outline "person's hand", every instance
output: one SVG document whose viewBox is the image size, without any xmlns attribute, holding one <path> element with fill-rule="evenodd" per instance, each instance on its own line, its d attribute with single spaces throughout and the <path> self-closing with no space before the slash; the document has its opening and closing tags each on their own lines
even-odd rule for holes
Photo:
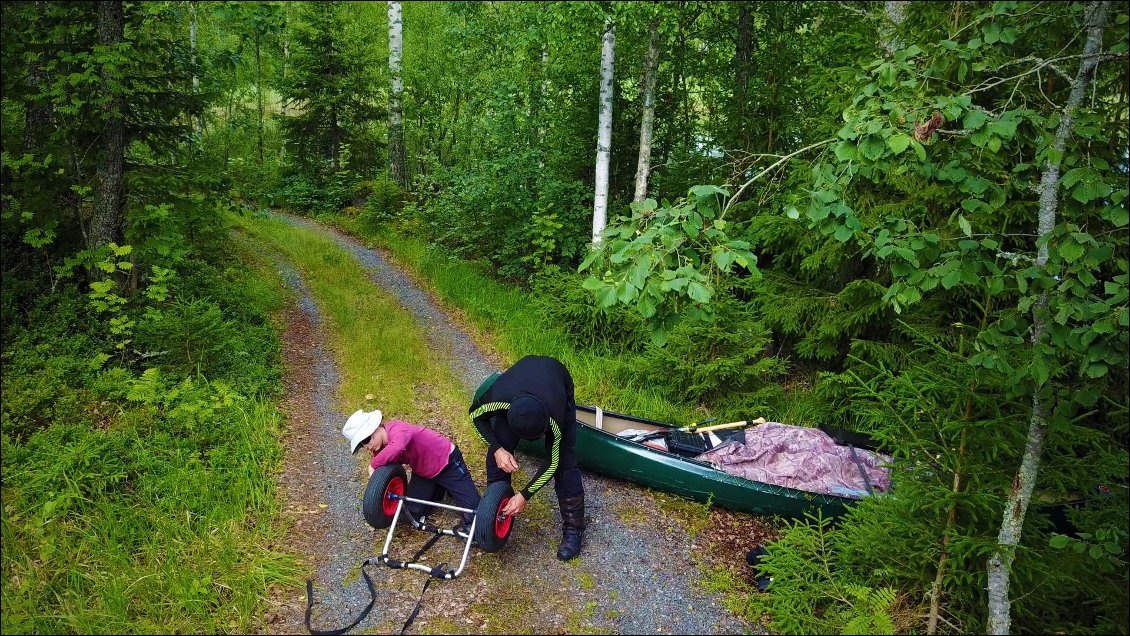
<svg viewBox="0 0 1130 636">
<path fill-rule="evenodd" d="M 526 500 L 524 496 L 520 493 L 519 493 L 512 496 L 499 513 L 505 516 L 512 516 L 521 514 L 525 508 Z"/>
<path fill-rule="evenodd" d="M 506 473 L 512 473 L 518 470 L 518 464 L 513 454 L 503 448 L 499 448 L 494 453 L 494 457 L 496 461 L 496 465 Z"/>
<path fill-rule="evenodd" d="M 368 468 L 368 473 L 370 477 L 372 476 L 375 471 L 375 467 L 374 469 L 371 464 L 370 464 Z"/>
</svg>

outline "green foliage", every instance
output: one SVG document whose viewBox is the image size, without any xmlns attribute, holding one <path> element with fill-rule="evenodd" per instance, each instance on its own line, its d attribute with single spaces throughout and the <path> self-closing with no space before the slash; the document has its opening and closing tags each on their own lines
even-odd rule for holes
<svg viewBox="0 0 1130 636">
<path fill-rule="evenodd" d="M 679 422 L 700 412 L 843 423 L 878 437 L 896 462 L 894 495 L 863 501 L 837 530 L 806 531 L 825 540 L 826 576 L 795 563 L 796 590 L 777 579 L 771 598 L 784 631 L 915 631 L 943 553 L 942 612 L 959 632 L 983 629 L 984 561 L 992 549 L 1035 397 L 1047 406 L 1048 436 L 1038 487 L 1012 574 L 1017 631 L 1126 632 L 1127 249 L 1125 7 L 1114 6 L 1100 64 L 1063 153 L 1052 147 L 1084 37 L 1083 3 L 913 3 L 896 32 L 887 31 L 880 3 L 406 3 L 403 110 L 410 192 L 384 180 L 387 88 L 384 5 L 359 3 L 127 3 L 124 43 L 98 47 L 96 4 L 8 2 L 2 4 L 2 169 L 0 333 L 3 348 L 4 562 L 4 631 L 230 631 L 252 611 L 273 566 L 250 566 L 257 535 L 240 526 L 238 500 L 208 521 L 203 487 L 264 507 L 270 494 L 225 483 L 218 468 L 265 479 L 212 429 L 261 430 L 274 420 L 270 408 L 238 398 L 275 391 L 277 342 L 264 315 L 281 293 L 243 272 L 226 236 L 227 196 L 248 210 L 279 205 L 391 242 L 513 357 L 537 351 L 565 359 L 591 403 Z M 609 13 L 617 25 L 610 211 L 630 209 L 641 109 L 639 73 L 653 16 L 659 18 L 660 46 L 649 200 L 612 224 L 599 251 L 589 254 L 600 32 Z M 128 141 L 122 239 L 98 252 L 86 245 L 106 122 L 121 116 Z M 1048 165 L 1060 166 L 1057 225 L 1040 241 L 1038 186 Z M 1082 499 L 1067 511 L 1071 529 L 1046 523 L 1041 504 Z M 799 529 L 780 557 L 819 554 Z M 225 577 L 223 559 L 264 576 Z M 761 172 L 790 153 L 830 138 L 832 142 Z M 737 202 L 718 199 L 756 176 Z M 125 112 L 108 112 L 106 96 L 124 97 Z M 151 453 L 137 441 L 153 437 L 167 454 Z M 529 291 L 498 284 L 489 274 L 525 284 Z M 1092 497 L 1098 484 L 1116 497 Z M 238 409 L 261 424 L 239 423 Z"/>
<path fill-rule="evenodd" d="M 5 285 L 6 300 L 16 306 L 11 316 L 16 320 L 7 324 L 4 346 L 4 399 L 2 410 L 4 434 L 15 440 L 25 440 L 33 433 L 61 421 L 84 422 L 90 418 L 85 411 L 86 401 L 82 389 L 90 380 L 101 364 L 94 354 L 108 348 L 109 336 L 102 328 L 73 333 L 74 324 L 101 325 L 89 303 L 73 286 L 65 286 L 53 297 L 48 296 L 11 298 L 11 286 Z"/>
<path fill-rule="evenodd" d="M 647 332 L 642 320 L 636 313 L 622 307 L 603 310 L 597 306 L 591 294 L 580 286 L 581 276 L 573 272 L 555 267 L 547 267 L 533 282 L 533 299 L 542 317 L 551 324 L 558 325 L 568 336 L 573 345 L 579 349 L 602 350 L 606 349 L 626 355 L 639 351 L 647 341 Z"/>
<path fill-rule="evenodd" d="M 522 258 L 529 263 L 535 271 L 542 269 L 552 263 L 557 251 L 557 239 L 563 227 L 562 223 L 558 221 L 557 214 L 546 208 L 534 213 L 530 221 L 531 247 L 531 253 Z"/>
<path fill-rule="evenodd" d="M 665 346 L 650 346 L 644 357 L 644 371 L 652 378 L 655 385 L 662 387 L 674 398 L 686 401 L 716 403 L 738 395 L 751 402 L 758 402 L 760 390 L 775 386 L 787 374 L 788 366 L 784 360 L 767 354 L 771 333 L 757 321 L 749 306 L 723 295 L 714 305 L 715 320 L 708 322 L 684 322 L 671 331 Z"/>
<path fill-rule="evenodd" d="M 279 119 L 287 141 L 288 158 L 297 174 L 325 186 L 333 174 L 345 169 L 350 160 L 350 148 L 368 148 L 375 142 L 367 132 L 371 123 L 383 115 L 381 95 L 372 69 L 379 66 L 374 48 L 369 44 L 372 33 L 382 27 L 379 11 L 364 3 L 318 2 L 299 5 L 293 25 L 293 48 L 289 61 L 289 73 L 281 87 L 284 99 L 295 106 L 295 112 Z M 364 163 L 357 167 L 371 175 L 373 164 L 368 152 L 358 155 Z"/>
<path fill-rule="evenodd" d="M 481 260 L 494 264 L 503 276 L 523 279 L 550 263 L 573 263 L 585 243 L 584 224 L 587 214 L 580 189 L 574 185 L 541 178 L 534 167 L 534 156 L 527 152 L 480 163 L 472 168 L 452 171 L 446 175 L 449 185 L 433 196 L 426 197 L 414 208 L 425 233 L 431 240 L 450 247 L 453 254 L 472 260 Z"/>
<path fill-rule="evenodd" d="M 343 171 L 333 175 L 323 187 L 300 175 L 289 182 L 278 193 L 278 202 L 296 213 L 308 216 L 331 215 L 339 211 L 352 199 L 355 177 L 350 171 Z"/>
<path fill-rule="evenodd" d="M 1126 481 L 1125 398 L 1100 401 L 1099 396 L 1125 394 L 1126 332 L 1118 317 L 1125 312 L 1126 235 L 1118 230 L 1126 197 L 1105 183 L 1118 181 L 1111 166 L 1125 160 L 1096 149 L 1113 138 L 1126 139 L 1125 125 L 1097 126 L 1118 116 L 1100 102 L 1080 110 L 1064 156 L 1050 150 L 1067 90 L 1048 100 L 1016 100 L 1018 94 L 1038 95 L 1042 88 L 1017 74 L 1008 89 L 993 90 L 1000 64 L 1023 63 L 1016 48 L 1031 28 L 1047 34 L 1050 23 L 1069 25 L 1056 33 L 1072 33 L 1082 5 L 1056 7 L 1064 12 L 1021 23 L 996 11 L 1000 4 L 974 13 L 962 42 L 934 34 L 872 65 L 852 106 L 844 112 L 839 144 L 815 163 L 807 223 L 860 253 L 871 268 L 890 271 L 882 302 L 908 317 L 893 332 L 919 345 L 910 353 L 857 341 L 843 375 L 827 379 L 824 388 L 840 398 L 841 412 L 887 442 L 906 468 L 894 478 L 894 499 L 854 509 L 844 527 L 841 548 L 853 573 L 873 572 L 902 589 L 923 595 L 943 561 L 939 553 L 945 545 L 948 568 L 942 581 L 943 611 L 965 631 L 983 629 L 983 563 L 995 550 L 1003 507 L 1024 449 L 1033 400 L 1047 413 L 1047 434 L 1035 499 L 1025 521 L 1023 543 L 1010 572 L 1014 620 L 1039 630 L 1126 630 L 1119 602 L 1074 615 L 1067 608 L 1093 605 L 1102 591 L 1125 583 L 1123 575 L 1088 576 L 1080 560 L 1048 553 L 1038 500 L 1062 501 L 1108 481 Z M 1053 163 L 1064 167 L 1063 199 L 1052 198 L 1055 227 L 1045 227 L 1034 214 L 1044 205 L 1035 186 Z M 1089 520 L 1124 511 L 1125 502 L 1091 501 Z M 1102 529 L 1113 549 L 1120 541 L 1108 525 L 1083 528 L 1085 535 Z M 1113 81 L 1119 72 L 1098 76 L 1097 86 Z M 1112 377 L 1114 356 L 1124 362 Z M 867 546 L 883 546 L 882 556 Z"/>
<path fill-rule="evenodd" d="M 374 230 L 398 218 L 406 202 L 406 193 L 392 180 L 383 174 L 379 179 L 362 183 L 363 194 L 366 198 L 364 210 L 359 216 L 358 220 L 368 228 Z"/>
<path fill-rule="evenodd" d="M 20 444 L 3 434 L 5 487 L 3 559 L 14 584 L 4 586 L 4 632 L 126 631 L 171 629 L 223 631 L 253 629 L 251 617 L 265 585 L 294 580 L 295 566 L 277 555 L 253 549 L 266 543 L 267 525 L 247 524 L 247 516 L 272 515 L 271 480 L 265 471 L 281 457 L 273 434 L 279 418 L 271 407 L 239 398 L 221 385 L 195 382 L 169 383 L 152 370 L 139 378 L 128 378 L 129 397 L 100 412 L 106 420 L 93 429 L 77 421 L 57 422 Z"/>
<path fill-rule="evenodd" d="M 16 321 L 6 326 L 3 358 L 4 396 L 2 426 L 4 490 L 3 561 L 15 584 L 4 586 L 4 631 L 132 631 L 139 625 L 195 631 L 212 624 L 217 631 L 252 628 L 251 619 L 268 583 L 290 580 L 295 566 L 279 555 L 264 550 L 274 504 L 270 472 L 282 456 L 275 437 L 280 417 L 272 405 L 243 396 L 271 391 L 278 378 L 278 341 L 264 313 L 279 306 L 281 292 L 255 284 L 242 267 L 219 270 L 195 260 L 185 260 L 183 278 L 156 271 L 148 294 L 131 298 L 127 304 L 151 302 L 137 326 L 137 346 L 167 347 L 167 351 L 128 357 L 140 366 L 157 360 L 162 366 L 136 370 L 107 363 L 117 340 L 113 324 L 98 317 L 98 309 L 74 285 L 65 285 L 52 294 L 17 296 L 18 290 L 5 286 L 5 302 Z M 179 300 L 194 293 L 225 298 L 223 309 L 212 302 Z M 261 518 L 260 524 L 245 524 L 248 515 Z M 167 284 L 162 294 L 151 288 Z"/>
<path fill-rule="evenodd" d="M 659 345 L 666 341 L 668 331 L 684 316 L 706 321 L 713 317 L 712 296 L 721 275 L 743 270 L 753 277 L 760 276 L 748 241 L 732 238 L 735 229 L 725 219 L 719 196 L 730 196 L 726 190 L 712 186 L 694 186 L 685 199 L 661 206 L 652 199 L 632 204 L 631 219 L 622 219 L 604 230 L 599 248 L 591 251 L 579 268 L 582 272 L 591 268 L 602 277 L 590 275 L 582 285 L 594 293 L 601 308 L 619 304 L 633 306 L 651 327 L 653 340 Z"/>
<path fill-rule="evenodd" d="M 902 626 L 896 623 L 906 610 L 895 589 L 888 587 L 869 587 L 853 577 L 852 573 L 840 567 L 838 544 L 839 538 L 829 519 L 818 516 L 811 516 L 793 522 L 780 539 L 770 546 L 759 567 L 762 575 L 770 577 L 770 608 L 773 628 L 781 633 L 802 634 L 895 634 Z"/>
</svg>

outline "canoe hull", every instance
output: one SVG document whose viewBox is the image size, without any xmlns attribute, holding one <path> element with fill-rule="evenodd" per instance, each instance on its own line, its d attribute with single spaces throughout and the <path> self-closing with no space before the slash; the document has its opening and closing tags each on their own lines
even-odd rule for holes
<svg viewBox="0 0 1130 636">
<path fill-rule="evenodd" d="M 585 470 L 689 498 L 743 512 L 801 518 L 806 512 L 814 514 L 819 510 L 827 517 L 839 516 L 854 500 L 847 498 L 803 491 L 750 480 L 717 470 L 709 464 L 652 448 L 617 436 L 613 431 L 629 428 L 670 428 L 668 424 L 605 411 L 599 419 L 604 429 L 596 428 L 597 408 L 577 405 L 577 414 L 579 425 L 577 444 L 578 464 Z M 524 443 L 521 449 L 536 455 L 544 455 L 544 447 L 540 442 Z"/>
</svg>

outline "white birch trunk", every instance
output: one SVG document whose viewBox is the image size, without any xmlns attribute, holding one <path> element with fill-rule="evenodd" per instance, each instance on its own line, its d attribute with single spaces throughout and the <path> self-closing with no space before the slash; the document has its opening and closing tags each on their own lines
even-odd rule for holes
<svg viewBox="0 0 1130 636">
<path fill-rule="evenodd" d="M 610 150 L 611 144 L 612 110 L 612 88 L 615 48 L 615 28 L 609 16 L 605 24 L 602 49 L 600 89 L 600 103 L 595 180 L 594 210 L 592 230 L 593 245 L 599 243 L 601 234 L 606 224 L 607 212 Z"/>
<path fill-rule="evenodd" d="M 1020 541 L 1027 508 L 1035 486 L 1047 431 L 1047 416 L 1037 388 L 1032 397 L 1032 411 L 1026 447 L 1005 508 L 996 551 L 988 562 L 988 634 L 1010 634 L 1009 581 L 1016 548 Z M 1062 157 L 1073 130 L 1075 113 L 1080 105 L 1098 62 L 1104 28 L 1108 17 L 1109 2 L 1091 2 L 1087 8 L 1085 21 L 1088 31 L 1083 58 L 1052 146 Z M 1056 221 L 1060 164 L 1049 160 L 1045 164 L 1040 187 L 1038 226 L 1039 237 L 1044 240 L 1053 231 Z M 1038 348 L 1046 327 L 1049 295 L 1045 290 L 1034 305 L 1031 343 Z M 1046 242 L 1038 247 L 1037 266 L 1044 267 L 1048 259 L 1048 248 Z"/>
<path fill-rule="evenodd" d="M 389 138 L 388 145 L 390 178 L 403 187 L 407 186 L 406 171 L 406 163 L 403 130 L 403 117 L 401 105 L 401 96 L 403 89 L 401 73 L 402 47 L 402 33 L 401 2 L 388 1 L 389 40 L 389 64 L 391 79 L 391 88 L 389 102 Z"/>
<path fill-rule="evenodd" d="M 646 198 L 649 174 L 655 106 L 654 92 L 656 80 L 659 50 L 659 17 L 657 14 L 652 20 L 649 26 L 650 36 L 650 41 L 644 64 L 642 85 L 643 95 L 643 110 L 641 122 L 639 152 L 634 195 L 633 201 L 640 202 Z"/>
<path fill-rule="evenodd" d="M 538 115 L 542 120 L 537 123 L 537 140 L 539 153 L 539 170 L 544 169 L 546 124 L 544 122 L 549 119 L 545 114 L 548 102 L 548 51 L 544 44 L 541 53 L 541 58 L 543 78 L 540 84 L 540 98 L 539 111 Z"/>
<path fill-rule="evenodd" d="M 197 28 L 196 7 L 194 2 L 189 2 L 190 22 L 190 33 L 191 63 L 193 67 L 192 83 L 193 93 L 194 96 L 199 94 L 199 78 L 196 72 L 197 32 Z M 199 137 L 202 133 L 202 115 L 195 118 L 194 127 L 197 136 Z"/>
<path fill-rule="evenodd" d="M 289 52 L 289 3 L 283 3 L 284 15 L 284 35 L 282 44 L 283 54 L 282 81 L 285 84 L 288 74 Z M 283 96 L 280 106 L 282 117 L 288 117 L 288 100 Z"/>
<path fill-rule="evenodd" d="M 891 55 L 903 46 L 896 32 L 897 27 L 899 27 L 905 19 L 906 13 L 906 7 L 909 3 L 908 0 L 886 0 L 884 7 L 884 11 L 889 23 L 884 30 L 885 31 L 881 45 Z"/>
</svg>

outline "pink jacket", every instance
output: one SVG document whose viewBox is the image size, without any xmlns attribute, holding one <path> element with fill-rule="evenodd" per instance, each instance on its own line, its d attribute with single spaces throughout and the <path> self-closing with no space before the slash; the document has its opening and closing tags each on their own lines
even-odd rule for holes
<svg viewBox="0 0 1130 636">
<path fill-rule="evenodd" d="M 393 463 L 407 464 L 411 467 L 413 474 L 430 479 L 439 474 L 447 466 L 453 443 L 445 435 L 429 429 L 398 420 L 391 420 L 384 424 L 389 442 L 371 459 L 370 466 L 374 468 Z"/>
</svg>

